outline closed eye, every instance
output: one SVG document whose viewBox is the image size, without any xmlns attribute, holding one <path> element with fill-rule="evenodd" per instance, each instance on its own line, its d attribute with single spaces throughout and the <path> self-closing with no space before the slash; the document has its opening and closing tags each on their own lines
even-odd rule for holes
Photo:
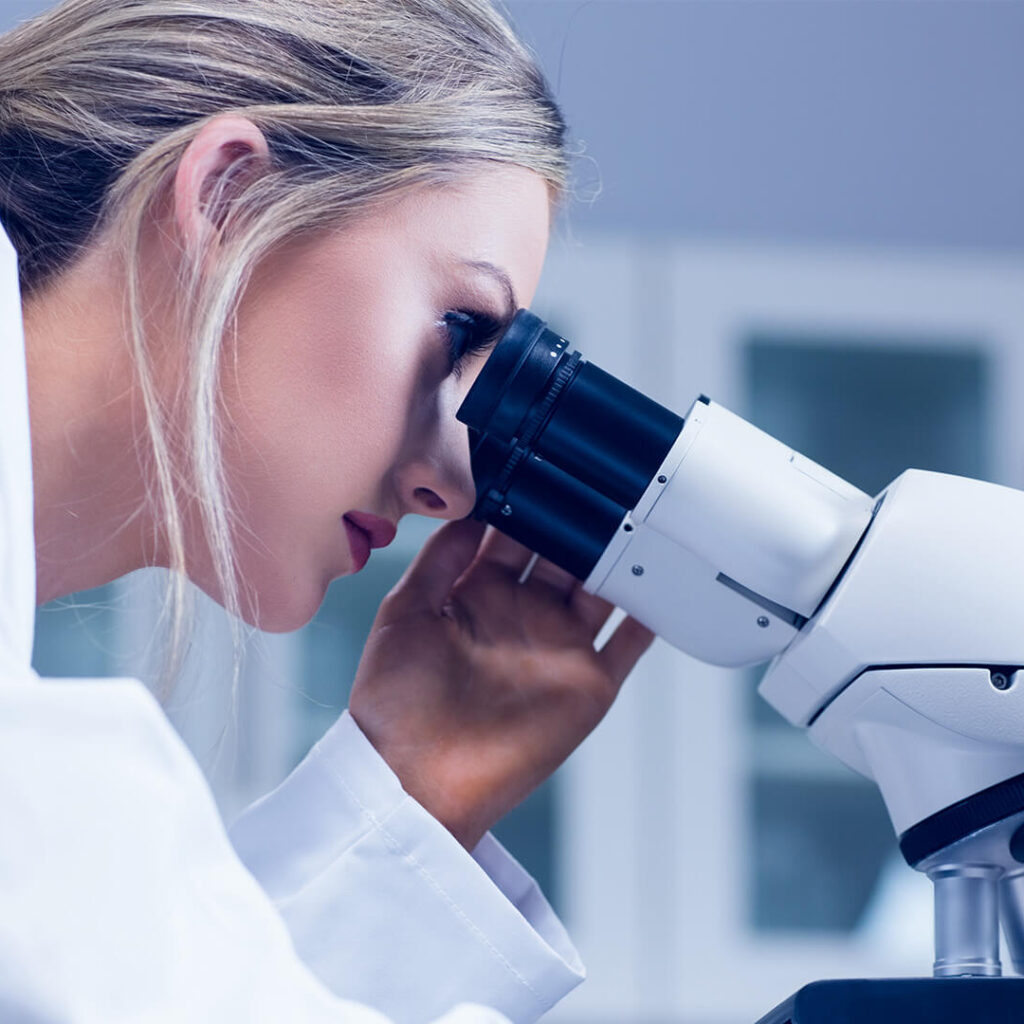
<svg viewBox="0 0 1024 1024">
<path fill-rule="evenodd" d="M 440 323 L 446 333 L 449 352 L 450 372 L 458 377 L 466 361 L 472 356 L 484 352 L 496 344 L 507 325 L 506 320 L 481 311 L 464 310 L 460 309 L 444 313 Z"/>
</svg>

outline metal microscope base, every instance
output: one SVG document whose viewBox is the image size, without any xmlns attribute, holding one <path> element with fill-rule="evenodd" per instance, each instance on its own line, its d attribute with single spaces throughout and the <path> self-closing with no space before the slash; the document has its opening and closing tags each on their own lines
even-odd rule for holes
<svg viewBox="0 0 1024 1024">
<path fill-rule="evenodd" d="M 818 981 L 807 985 L 759 1020 L 756 1024 L 1012 1024 L 1020 1024 L 1024 1019 L 1024 977 L 1004 978 L 957 977 L 939 978 Z"/>
</svg>

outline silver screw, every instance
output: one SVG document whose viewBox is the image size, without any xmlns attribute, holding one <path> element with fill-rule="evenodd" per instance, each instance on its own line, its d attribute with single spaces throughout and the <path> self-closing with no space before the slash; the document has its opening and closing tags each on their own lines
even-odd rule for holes
<svg viewBox="0 0 1024 1024">
<path fill-rule="evenodd" d="M 990 677 L 992 685 L 999 690 L 1007 690 L 1011 684 L 1011 678 L 1002 672 L 992 672 Z"/>
<path fill-rule="evenodd" d="M 767 628 L 770 624 L 770 619 L 766 616 L 763 615 L 758 617 L 757 621 L 757 625 L 762 628 Z"/>
<path fill-rule="evenodd" d="M 511 505 L 505 504 L 501 509 L 501 514 L 505 516 L 511 516 L 513 511 Z"/>
<path fill-rule="evenodd" d="M 632 565 L 632 574 L 638 577 L 643 575 L 645 570 L 643 566 L 638 564 Z"/>
</svg>

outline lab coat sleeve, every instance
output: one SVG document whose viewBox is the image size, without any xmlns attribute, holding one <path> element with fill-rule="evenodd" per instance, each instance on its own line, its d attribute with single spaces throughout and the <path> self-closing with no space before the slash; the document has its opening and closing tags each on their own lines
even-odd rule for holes
<svg viewBox="0 0 1024 1024">
<path fill-rule="evenodd" d="M 236 857 L 202 773 L 147 691 L 132 680 L 39 680 L 26 669 L 10 671 L 0 656 L 0 1013 L 0 1021 L 42 1024 L 160 1024 L 245 1022 L 252 1024 L 389 1024 L 378 1011 L 331 993 L 296 954 L 287 928 L 269 898 Z M 499 1024 L 507 1019 L 486 1008 L 465 1006 L 452 1011 L 438 1024 Z M 373 902 L 373 894 L 365 891 L 355 902 Z"/>
<path fill-rule="evenodd" d="M 403 1022 L 421 1022 L 462 1000 L 493 1006 L 518 1023 L 535 1020 L 584 978 L 582 963 L 561 924 L 533 880 L 490 834 L 470 854 L 420 805 L 402 790 L 400 782 L 346 712 L 281 786 L 243 813 L 229 832 L 241 857 L 275 902 L 302 957 L 332 990 L 368 1003 Z"/>
</svg>

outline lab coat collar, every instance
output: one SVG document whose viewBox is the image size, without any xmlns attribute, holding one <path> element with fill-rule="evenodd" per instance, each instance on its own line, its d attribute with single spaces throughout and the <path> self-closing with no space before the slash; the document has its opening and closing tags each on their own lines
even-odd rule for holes
<svg viewBox="0 0 1024 1024">
<path fill-rule="evenodd" d="M 0 225 L 0 664 L 15 669 L 18 675 L 24 675 L 31 662 L 36 594 L 32 475 L 26 365 L 17 258 L 14 248 Z"/>
</svg>

